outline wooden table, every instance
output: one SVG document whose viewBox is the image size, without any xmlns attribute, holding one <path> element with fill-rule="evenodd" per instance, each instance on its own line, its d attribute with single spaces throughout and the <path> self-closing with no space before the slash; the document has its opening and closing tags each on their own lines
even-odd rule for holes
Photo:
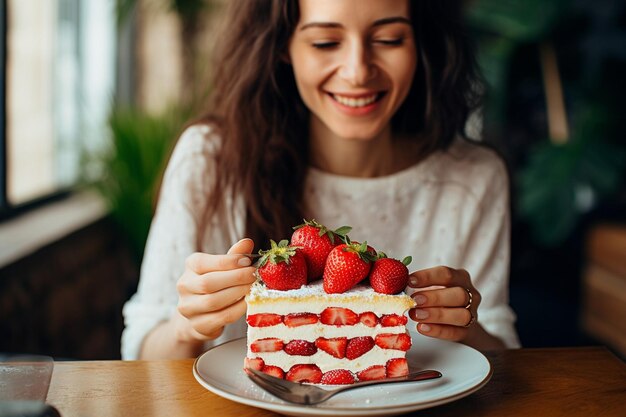
<svg viewBox="0 0 626 417">
<path fill-rule="evenodd" d="M 420 417 L 435 416 L 461 417 L 466 416 L 586 416 L 626 416 L 626 364 L 603 347 L 510 350 L 486 355 L 492 364 L 494 371 L 491 381 L 476 393 L 451 403 L 416 412 Z M 173 360 L 169 361 L 134 361 L 56 362 L 47 401 L 56 407 L 63 417 L 118 416 L 275 416 L 275 413 L 236 403 L 213 394 L 197 383 L 192 374 L 193 360 Z"/>
</svg>

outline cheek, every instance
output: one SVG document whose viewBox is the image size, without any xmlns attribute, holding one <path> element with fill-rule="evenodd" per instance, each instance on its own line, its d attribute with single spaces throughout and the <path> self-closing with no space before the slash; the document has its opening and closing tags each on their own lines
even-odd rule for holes
<svg viewBox="0 0 626 417">
<path fill-rule="evenodd" d="M 409 87 L 413 80 L 417 66 L 417 61 L 414 54 L 404 55 L 395 61 L 394 69 L 395 73 L 395 77 L 398 82 Z"/>
<path fill-rule="evenodd" d="M 294 72 L 294 76 L 296 83 L 297 88 L 300 96 L 307 106 L 310 106 L 310 102 L 309 97 L 311 94 L 311 89 L 313 88 L 314 84 L 311 78 L 311 70 L 308 66 L 304 65 L 300 62 L 296 63 L 292 63 L 292 68 Z"/>
<path fill-rule="evenodd" d="M 304 84 L 312 84 L 316 82 L 319 78 L 321 67 L 318 61 L 310 58 L 305 57 L 297 62 L 294 62 L 293 67 L 295 74 L 296 79 L 300 79 Z"/>
<path fill-rule="evenodd" d="M 325 75 L 332 66 L 332 58 L 329 56 L 321 56 L 315 53 L 315 51 L 309 52 L 303 47 L 299 48 L 294 48 L 290 56 L 295 78 L 300 86 L 313 86 L 322 83 Z"/>
<path fill-rule="evenodd" d="M 309 108 L 317 102 L 318 95 L 325 81 L 325 76 L 328 66 L 322 60 L 312 58 L 308 56 L 304 56 L 292 62 L 293 71 L 299 93 L 302 99 Z"/>
<path fill-rule="evenodd" d="M 417 68 L 417 61 L 414 56 L 403 55 L 387 62 L 387 73 L 395 84 L 396 90 L 402 101 L 407 96 L 413 82 Z"/>
</svg>

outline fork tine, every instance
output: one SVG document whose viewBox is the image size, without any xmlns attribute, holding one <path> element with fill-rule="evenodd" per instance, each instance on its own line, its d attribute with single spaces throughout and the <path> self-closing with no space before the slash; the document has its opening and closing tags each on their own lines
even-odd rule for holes
<svg viewBox="0 0 626 417">
<path fill-rule="evenodd" d="M 256 384 L 267 391 L 277 396 L 279 396 L 284 392 L 280 386 L 274 385 L 255 374 L 248 374 L 248 377 Z"/>
<path fill-rule="evenodd" d="M 266 384 L 268 384 L 274 388 L 282 392 L 290 393 L 291 389 L 282 379 L 274 377 L 263 372 L 248 368 L 248 370 L 254 375 L 254 379 L 262 381 Z M 288 382 L 290 384 L 294 383 Z"/>
<path fill-rule="evenodd" d="M 308 395 L 302 396 L 296 394 L 287 386 L 280 383 L 281 382 L 288 384 L 299 385 L 291 382 L 281 380 L 258 371 L 249 369 L 251 372 L 247 374 L 250 379 L 260 387 L 280 399 L 286 401 L 299 404 L 308 404 Z M 276 383 L 276 381 L 280 382 Z"/>
<path fill-rule="evenodd" d="M 259 386 L 275 396 L 285 401 L 301 404 L 316 404 L 324 401 L 338 393 L 357 388 L 378 384 L 419 381 L 433 379 L 443 376 L 439 371 L 427 370 L 411 373 L 403 377 L 397 377 L 374 381 L 363 381 L 330 390 L 323 389 L 313 385 L 292 382 L 281 379 L 250 368 L 245 370 L 249 378 Z"/>
</svg>

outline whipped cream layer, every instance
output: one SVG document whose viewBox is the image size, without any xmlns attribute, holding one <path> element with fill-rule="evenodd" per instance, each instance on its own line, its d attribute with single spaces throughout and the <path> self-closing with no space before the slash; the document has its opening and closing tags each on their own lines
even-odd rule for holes
<svg viewBox="0 0 626 417">
<path fill-rule="evenodd" d="M 297 364 L 314 364 L 318 366 L 323 373 L 335 369 L 345 369 L 355 373 L 374 365 L 385 365 L 388 360 L 396 358 L 404 358 L 406 352 L 398 350 L 388 349 L 384 349 L 374 346 L 371 350 L 359 357 L 351 360 L 346 358 L 340 359 L 330 356 L 326 352 L 318 350 L 316 353 L 310 356 L 292 356 L 283 351 L 273 352 L 253 353 L 251 357 L 261 357 L 266 365 L 278 366 L 286 372 L 293 366 Z"/>
<path fill-rule="evenodd" d="M 377 335 L 383 333 L 404 333 L 406 329 L 405 325 L 384 327 L 379 324 L 374 327 L 369 327 L 361 323 L 348 326 L 342 326 L 326 325 L 319 323 L 294 327 L 289 327 L 282 323 L 273 326 L 265 327 L 256 327 L 248 326 L 247 338 L 249 342 L 264 338 L 277 338 L 287 342 L 294 340 L 305 340 L 314 342 L 318 337 L 330 338 L 345 337 L 349 338 L 369 336 L 373 338 Z"/>
</svg>

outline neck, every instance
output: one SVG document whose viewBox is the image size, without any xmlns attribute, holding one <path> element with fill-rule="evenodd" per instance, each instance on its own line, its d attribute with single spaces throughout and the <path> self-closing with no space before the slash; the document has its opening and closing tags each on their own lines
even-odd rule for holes
<svg viewBox="0 0 626 417">
<path fill-rule="evenodd" d="M 328 130 L 319 125 L 311 125 L 309 145 L 310 149 L 311 165 L 323 171 L 342 176 L 370 178 L 388 175 L 395 173 L 410 166 L 418 161 L 415 141 L 406 141 L 393 137 L 389 126 L 375 137 L 367 140 L 359 139 L 350 139 L 338 137 Z"/>
</svg>

